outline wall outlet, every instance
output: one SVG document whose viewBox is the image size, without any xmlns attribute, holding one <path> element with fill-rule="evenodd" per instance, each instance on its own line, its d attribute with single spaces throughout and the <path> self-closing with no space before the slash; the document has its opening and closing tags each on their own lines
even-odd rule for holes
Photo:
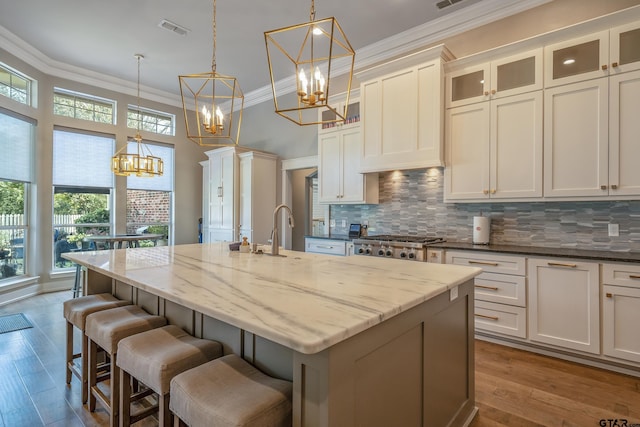
<svg viewBox="0 0 640 427">
<path fill-rule="evenodd" d="M 608 236 L 611 237 L 615 237 L 619 236 L 619 224 L 608 224 Z"/>
<path fill-rule="evenodd" d="M 342 228 L 346 227 L 346 220 L 344 219 L 342 220 L 341 221 L 341 227 L 344 227 Z"/>
<path fill-rule="evenodd" d="M 330 227 L 335 227 L 336 224 L 335 219 L 331 219 L 330 222 Z"/>
</svg>

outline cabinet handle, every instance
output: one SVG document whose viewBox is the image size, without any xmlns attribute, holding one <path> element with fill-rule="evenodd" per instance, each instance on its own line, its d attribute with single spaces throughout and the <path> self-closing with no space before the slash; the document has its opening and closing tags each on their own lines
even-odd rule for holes
<svg viewBox="0 0 640 427">
<path fill-rule="evenodd" d="M 491 316 L 479 314 L 474 314 L 476 318 L 477 317 L 478 317 L 487 319 L 497 321 L 499 320 L 499 317 L 495 316 Z"/>
<path fill-rule="evenodd" d="M 496 90 L 494 89 L 490 91 L 492 92 L 491 93 L 492 95 L 496 94 Z"/>
<path fill-rule="evenodd" d="M 478 264 L 483 265 L 494 266 L 496 267 L 500 264 L 493 262 L 488 262 L 480 261 L 468 260 L 468 263 L 471 264 Z"/>
<path fill-rule="evenodd" d="M 561 263 L 551 262 L 547 262 L 548 266 L 559 267 L 575 268 L 578 266 L 575 264 Z"/>
<path fill-rule="evenodd" d="M 616 190 L 618 186 L 616 184 L 612 184 L 611 187 L 611 189 Z"/>
<path fill-rule="evenodd" d="M 606 293 L 606 297 L 608 298 L 612 298 L 613 296 L 613 294 L 611 293 Z"/>
<path fill-rule="evenodd" d="M 316 245 L 316 248 L 325 249 L 331 249 L 335 248 L 333 246 L 323 245 Z"/>
<path fill-rule="evenodd" d="M 602 64 L 602 70 L 604 71 L 608 69 L 608 67 L 605 63 L 603 66 Z"/>
<path fill-rule="evenodd" d="M 497 291 L 500 289 L 497 287 L 488 286 L 482 285 L 475 285 L 475 288 L 479 288 L 484 289 Z"/>
<path fill-rule="evenodd" d="M 618 62 L 614 62 L 610 65 L 612 65 L 612 67 L 618 67 Z"/>
<path fill-rule="evenodd" d="M 629 278 L 632 279 L 640 279 L 640 276 L 636 275 L 629 275 Z"/>
</svg>

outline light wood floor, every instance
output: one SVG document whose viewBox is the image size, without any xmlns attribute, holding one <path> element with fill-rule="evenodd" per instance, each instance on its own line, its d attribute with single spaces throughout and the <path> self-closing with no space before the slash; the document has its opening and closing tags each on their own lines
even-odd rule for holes
<svg viewBox="0 0 640 427">
<path fill-rule="evenodd" d="M 628 426 L 640 422 L 640 378 L 632 377 L 481 341 L 476 341 L 476 403 L 480 410 L 470 427 L 505 426 L 509 427 L 562 426 L 599 427 L 601 419 L 627 419 Z M 30 427 L 42 425 L 66 427 L 83 426 L 106 426 L 108 421 L 107 413 L 100 409 L 92 414 L 80 403 L 80 382 L 74 377 L 70 388 L 65 383 L 65 323 L 62 313 L 62 302 L 71 297 L 71 292 L 58 292 L 38 296 L 0 307 L 0 315 L 23 312 L 33 324 L 35 328 L 0 334 L 0 427 Z M 145 427 L 154 424 L 152 418 L 136 424 Z"/>
</svg>

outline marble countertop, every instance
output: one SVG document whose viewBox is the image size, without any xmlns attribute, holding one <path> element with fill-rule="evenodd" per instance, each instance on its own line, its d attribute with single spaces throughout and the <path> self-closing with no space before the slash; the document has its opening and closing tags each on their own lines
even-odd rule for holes
<svg viewBox="0 0 640 427">
<path fill-rule="evenodd" d="M 493 244 L 485 245 L 480 245 L 463 242 L 445 242 L 429 245 L 429 248 L 435 248 L 492 252 L 517 254 L 533 256 L 546 256 L 583 259 L 607 262 L 640 262 L 640 253 L 636 252 L 609 251 L 599 250 L 588 250 L 560 247 L 543 247 Z"/>
<path fill-rule="evenodd" d="M 386 258 L 385 262 L 370 257 L 344 257 L 280 250 L 284 257 L 248 253 L 230 252 L 226 243 L 212 243 L 69 253 L 63 254 L 65 258 L 126 283 L 306 354 L 317 353 L 467 281 L 481 272 L 480 268 L 403 261 Z"/>
</svg>

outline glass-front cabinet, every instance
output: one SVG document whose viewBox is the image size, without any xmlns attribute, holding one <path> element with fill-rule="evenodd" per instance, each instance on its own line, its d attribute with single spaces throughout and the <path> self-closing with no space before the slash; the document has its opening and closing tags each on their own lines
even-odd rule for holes
<svg viewBox="0 0 640 427">
<path fill-rule="evenodd" d="M 328 132 L 339 129 L 346 129 L 352 127 L 358 126 L 360 121 L 360 102 L 358 97 L 354 96 L 353 91 L 352 92 L 348 104 L 344 101 L 336 102 L 333 106 L 335 111 L 326 109 L 319 111 L 319 117 L 318 132 Z M 345 121 L 335 121 L 337 116 L 336 111 L 341 113 L 345 117 Z"/>
<path fill-rule="evenodd" d="M 447 74 L 447 107 L 450 108 L 489 100 L 542 89 L 542 48 L 530 51 L 455 71 Z"/>
<path fill-rule="evenodd" d="M 640 69 L 640 23 L 634 23 L 591 34 L 586 36 L 550 45 L 545 48 L 545 87 L 549 87 L 617 74 Z"/>
</svg>

